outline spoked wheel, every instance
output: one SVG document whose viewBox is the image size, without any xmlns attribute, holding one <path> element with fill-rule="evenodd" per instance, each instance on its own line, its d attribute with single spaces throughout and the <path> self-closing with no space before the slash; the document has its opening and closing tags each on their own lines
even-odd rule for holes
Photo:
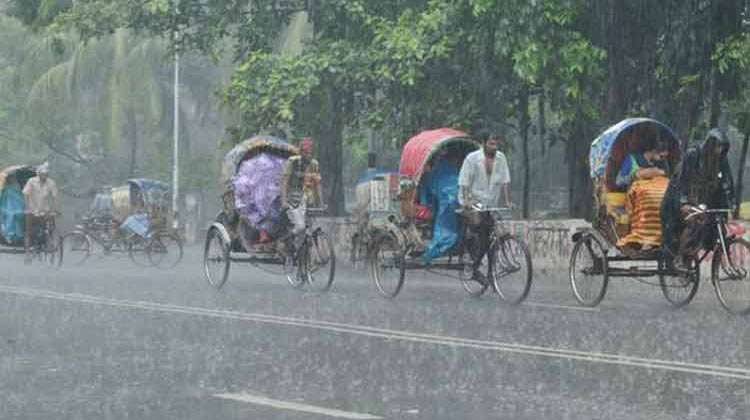
<svg viewBox="0 0 750 420">
<path fill-rule="evenodd" d="M 490 257 L 484 256 L 477 268 L 478 273 L 485 278 L 475 278 L 473 270 L 473 264 L 470 252 L 466 251 L 459 256 L 459 263 L 464 266 L 464 270 L 462 270 L 460 275 L 461 285 L 470 297 L 481 297 L 489 287 L 490 283 L 491 273 L 488 262 Z"/>
<path fill-rule="evenodd" d="M 306 281 L 311 289 L 317 292 L 322 293 L 328 291 L 334 282 L 336 264 L 335 263 L 335 255 L 333 247 L 333 243 L 328 235 L 322 232 L 316 232 L 312 236 L 305 254 L 306 260 L 305 264 L 306 268 Z"/>
<path fill-rule="evenodd" d="M 391 234 L 389 234 L 378 240 L 374 246 L 368 259 L 369 273 L 379 292 L 384 296 L 388 298 L 392 298 L 396 297 L 402 288 L 405 278 L 405 268 L 404 263 L 407 250 L 402 249 L 396 237 Z"/>
<path fill-rule="evenodd" d="M 525 243 L 514 235 L 509 235 L 498 238 L 496 243 L 491 247 L 490 252 L 492 264 L 491 271 L 494 288 L 501 299 L 513 305 L 519 304 L 525 300 L 531 289 L 533 273 L 531 256 Z"/>
<path fill-rule="evenodd" d="M 52 233 L 46 237 L 46 243 L 43 248 L 40 255 L 43 262 L 48 266 L 54 268 L 60 268 L 62 261 L 62 250 L 60 237 L 54 233 Z"/>
<path fill-rule="evenodd" d="M 664 296 L 674 307 L 681 307 L 686 305 L 692 301 L 696 294 L 699 286 L 700 278 L 700 265 L 697 260 L 693 259 L 688 263 L 688 272 L 677 275 L 660 275 L 659 280 L 661 289 Z M 660 269 L 664 269 L 663 262 L 660 260 L 659 265 Z"/>
<path fill-rule="evenodd" d="M 159 268 L 167 269 L 172 268 L 179 264 L 183 257 L 183 247 L 182 242 L 178 236 L 170 233 L 163 232 L 155 234 L 153 238 L 147 243 L 146 252 L 149 260 L 152 265 Z"/>
<path fill-rule="evenodd" d="M 62 238 L 61 253 L 72 265 L 80 265 L 87 261 L 91 255 L 93 246 L 90 238 L 84 232 L 73 232 L 66 235 Z"/>
<path fill-rule="evenodd" d="M 366 260 L 368 251 L 368 247 L 365 236 L 361 233 L 355 233 L 352 237 L 351 243 L 350 260 L 351 263 L 354 268 L 360 268 L 362 263 Z"/>
<path fill-rule="evenodd" d="M 569 274 L 572 290 L 576 299 L 582 306 L 593 307 L 599 304 L 606 294 L 608 283 L 608 268 L 606 252 L 598 239 L 592 235 L 585 235 L 576 242 L 572 251 L 569 270 Z"/>
<path fill-rule="evenodd" d="M 230 244 L 225 241 L 219 229 L 213 227 L 208 230 L 204 252 L 204 273 L 209 284 L 218 289 L 220 289 L 226 282 L 228 278 L 230 266 Z"/>
<path fill-rule="evenodd" d="M 133 263 L 140 267 L 146 267 L 151 266 L 150 258 L 149 258 L 147 250 L 147 240 L 139 236 L 136 236 L 127 241 L 127 245 L 128 253 L 129 257 Z"/>
<path fill-rule="evenodd" d="M 739 238 L 733 238 L 726 244 L 728 255 L 724 254 L 721 248 L 714 253 L 712 264 L 712 281 L 717 297 L 724 308 L 731 313 L 739 315 L 750 315 L 750 242 Z"/>
</svg>

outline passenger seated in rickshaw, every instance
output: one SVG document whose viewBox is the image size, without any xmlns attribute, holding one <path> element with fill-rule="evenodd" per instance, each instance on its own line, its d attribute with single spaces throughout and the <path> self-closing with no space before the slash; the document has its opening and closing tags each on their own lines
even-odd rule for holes
<svg viewBox="0 0 750 420">
<path fill-rule="evenodd" d="M 705 205 L 710 209 L 735 209 L 735 192 L 732 174 L 727 155 L 731 145 L 719 129 L 712 129 L 708 134 L 707 139 L 698 146 L 688 150 L 684 159 L 678 168 L 665 197 L 662 210 L 662 225 L 664 236 L 662 249 L 669 266 L 683 267 L 689 258 L 693 258 L 700 249 L 710 249 L 716 239 L 716 233 L 706 222 L 705 218 L 698 217 L 688 221 L 684 220 L 692 206 Z"/>
<path fill-rule="evenodd" d="M 618 241 L 618 246 L 623 247 L 631 251 L 644 251 L 658 247 L 661 243 L 661 206 L 663 198 L 669 184 L 667 162 L 666 160 L 672 145 L 666 140 L 657 140 L 647 151 L 632 153 L 626 157 L 616 179 L 617 186 L 628 193 L 625 202 L 625 209 L 629 215 L 630 225 L 630 232 Z"/>
<path fill-rule="evenodd" d="M 2 214 L 2 235 L 6 242 L 10 244 L 18 244 L 24 239 L 25 223 L 25 200 L 20 186 L 15 175 L 9 175 L 6 179 L 3 191 L 0 197 L 0 210 Z"/>
<path fill-rule="evenodd" d="M 233 180 L 235 204 L 239 214 L 259 235 L 258 242 L 264 244 L 270 241 L 275 230 L 279 228 L 281 217 L 281 200 L 280 193 L 282 177 L 286 158 L 266 152 L 262 152 L 257 155 L 241 163 L 237 176 Z"/>
<path fill-rule="evenodd" d="M 456 211 L 459 207 L 458 196 L 458 177 L 460 168 L 459 153 L 453 153 L 448 149 L 441 149 L 433 159 L 430 171 L 424 174 L 420 189 L 420 203 L 429 208 L 433 215 L 433 235 L 430 243 L 426 251 L 421 258 L 423 263 L 427 264 L 439 257 L 444 255 L 458 243 L 462 234 L 461 221 Z"/>
<path fill-rule="evenodd" d="M 132 233 L 145 238 L 148 236 L 148 232 L 150 228 L 150 220 L 145 208 L 145 202 L 142 194 L 140 190 L 134 188 L 131 197 L 130 215 L 124 220 L 120 226 L 120 229 L 128 233 Z"/>
</svg>

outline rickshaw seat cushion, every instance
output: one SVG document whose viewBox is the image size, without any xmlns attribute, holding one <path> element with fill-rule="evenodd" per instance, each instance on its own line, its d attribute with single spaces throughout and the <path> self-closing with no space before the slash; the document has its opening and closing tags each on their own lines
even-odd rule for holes
<svg viewBox="0 0 750 420">
<path fill-rule="evenodd" d="M 607 192 L 605 196 L 607 211 L 608 215 L 613 219 L 616 224 L 621 225 L 628 225 L 630 221 L 629 215 L 625 208 L 625 203 L 627 195 L 626 193 L 616 192 Z"/>
</svg>

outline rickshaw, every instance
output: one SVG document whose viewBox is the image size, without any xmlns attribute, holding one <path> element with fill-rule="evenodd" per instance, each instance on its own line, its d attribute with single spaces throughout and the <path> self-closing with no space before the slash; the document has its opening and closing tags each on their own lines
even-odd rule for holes
<svg viewBox="0 0 750 420">
<path fill-rule="evenodd" d="M 350 261 L 355 267 L 366 261 L 372 238 L 370 234 L 372 227 L 372 221 L 395 210 L 396 202 L 392 197 L 397 197 L 400 177 L 397 171 L 377 170 L 371 169 L 364 173 L 357 182 L 355 190 L 357 202 L 357 206 L 352 215 L 352 222 L 355 227 L 350 240 Z"/>
<path fill-rule="evenodd" d="M 27 182 L 37 174 L 34 166 L 24 165 L 15 165 L 6 168 L 0 172 L 0 221 L 2 222 L 0 230 L 0 253 L 7 254 L 25 254 L 25 238 L 26 232 L 25 225 L 28 221 L 24 213 L 25 207 L 25 201 L 22 191 Z M 42 261 L 51 266 L 59 266 L 62 262 L 63 254 L 58 233 L 55 226 L 55 214 L 43 215 L 45 222 L 32 232 L 31 250 L 34 260 Z"/>
<path fill-rule="evenodd" d="M 224 187 L 223 207 L 208 230 L 204 250 L 204 273 L 209 284 L 218 289 L 226 283 L 232 263 L 248 263 L 268 273 L 285 276 L 290 285 L 296 288 L 308 287 L 317 292 L 327 292 L 332 285 L 335 273 L 335 255 L 331 239 L 315 221 L 315 217 L 325 213 L 325 208 L 306 208 L 304 214 L 304 230 L 296 233 L 285 221 L 280 206 L 280 198 L 277 194 L 269 206 L 270 213 L 279 220 L 274 220 L 269 242 L 260 242 L 260 231 L 242 213 L 242 209 L 248 209 L 256 204 L 243 201 L 235 186 L 243 163 L 265 154 L 282 167 L 271 166 L 264 175 L 264 182 L 280 183 L 283 165 L 289 157 L 299 154 L 298 149 L 282 139 L 266 135 L 258 135 L 240 143 L 227 153 L 222 164 L 221 181 Z"/>
<path fill-rule="evenodd" d="M 115 187 L 105 187 L 96 195 L 88 214 L 84 216 L 74 230 L 63 237 L 63 250 L 73 264 L 81 264 L 89 259 L 96 248 L 100 248 L 104 255 L 127 253 L 131 260 L 138 265 L 143 266 L 151 265 L 159 268 L 172 268 L 180 262 L 183 256 L 183 245 L 179 234 L 173 232 L 169 224 L 169 210 L 171 199 L 171 188 L 164 182 L 148 179 L 129 179 L 126 185 Z"/>
<path fill-rule="evenodd" d="M 624 120 L 610 127 L 593 141 L 589 154 L 590 174 L 594 187 L 594 216 L 591 228 L 581 229 L 572 236 L 574 243 L 570 259 L 569 276 L 572 291 L 577 301 L 582 305 L 590 307 L 598 305 L 606 295 L 610 277 L 633 278 L 647 284 L 658 286 L 669 303 L 676 307 L 687 305 L 695 296 L 699 286 L 701 264 L 711 258 L 711 279 L 718 297 L 724 306 L 732 312 L 747 313 L 750 297 L 744 295 L 745 303 L 738 308 L 734 305 L 725 289 L 734 283 L 746 280 L 748 270 L 741 267 L 741 263 L 747 263 L 750 244 L 733 236 L 727 222 L 730 209 L 709 209 L 702 205 L 691 208 L 687 219 L 702 217 L 707 220 L 706 225 L 719 235 L 711 248 L 700 251 L 681 268 L 668 264 L 660 246 L 639 250 L 627 249 L 617 242 L 630 230 L 630 215 L 623 209 L 629 193 L 615 184 L 616 176 L 628 154 L 645 150 L 657 138 L 669 141 L 671 146 L 666 160 L 671 172 L 680 161 L 681 153 L 678 138 L 673 130 L 662 122 L 646 118 L 633 118 Z M 658 277 L 658 283 L 645 280 L 652 277 Z"/>
<path fill-rule="evenodd" d="M 469 241 L 474 239 L 471 230 L 463 226 L 462 239 L 446 254 L 425 265 L 420 258 L 425 252 L 432 237 L 434 225 L 430 209 L 419 205 L 419 194 L 427 173 L 437 161 L 438 157 L 452 160 L 459 167 L 469 153 L 478 149 L 480 145 L 464 132 L 449 128 L 422 131 L 410 139 L 404 146 L 399 168 L 400 180 L 398 199 L 399 203 L 399 212 L 371 222 L 370 234 L 373 239 L 368 258 L 369 274 L 378 291 L 387 298 L 395 298 L 403 287 L 407 270 L 423 270 L 439 276 L 459 279 L 465 291 L 471 296 L 479 297 L 492 285 L 500 298 L 511 304 L 519 304 L 526 298 L 530 290 L 532 278 L 532 267 L 531 258 L 526 244 L 519 238 L 502 229 L 502 223 L 497 223 L 491 234 L 489 250 L 479 266 L 479 271 L 486 275 L 484 282 L 473 277 L 472 260 L 469 250 Z M 509 209 L 501 208 L 474 208 L 473 212 L 491 214 L 497 221 Z M 464 210 L 457 210 L 457 217 L 461 217 Z"/>
</svg>

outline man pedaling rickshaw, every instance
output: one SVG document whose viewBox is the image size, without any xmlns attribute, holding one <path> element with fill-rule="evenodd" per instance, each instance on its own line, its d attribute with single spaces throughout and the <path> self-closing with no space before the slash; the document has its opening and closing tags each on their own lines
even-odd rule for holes
<svg viewBox="0 0 750 420">
<path fill-rule="evenodd" d="M 36 176 L 30 179 L 26 184 L 23 189 L 26 205 L 25 239 L 26 261 L 27 264 L 31 262 L 31 249 L 32 243 L 38 236 L 47 219 L 54 217 L 59 208 L 59 195 L 55 181 L 49 178 L 49 164 L 46 162 L 38 167 Z"/>
<path fill-rule="evenodd" d="M 322 202 L 322 188 L 320 171 L 318 161 L 313 156 L 315 144 L 313 138 L 307 137 L 301 141 L 301 155 L 290 157 L 286 162 L 282 178 L 280 194 L 282 211 L 285 213 L 286 217 L 282 219 L 287 228 L 296 234 L 305 228 L 305 210 L 307 206 L 319 206 Z M 287 243 L 288 248 L 292 244 Z"/>
<path fill-rule="evenodd" d="M 716 231 L 701 217 L 685 220 L 691 208 L 703 204 L 709 209 L 735 209 L 735 191 L 733 179 L 727 156 L 730 146 L 728 141 L 719 129 L 710 130 L 706 139 L 699 145 L 688 150 L 668 188 L 662 208 L 663 251 L 668 265 L 680 269 L 684 268 L 700 249 L 709 249 L 716 240 Z"/>
<path fill-rule="evenodd" d="M 474 239 L 467 242 L 472 256 L 471 275 L 474 280 L 481 282 L 487 282 L 486 278 L 479 270 L 482 259 L 489 249 L 490 234 L 495 227 L 495 221 L 490 213 L 470 213 L 475 207 L 484 208 L 500 207 L 502 202 L 508 209 L 513 207 L 510 194 L 510 175 L 506 157 L 498 148 L 498 136 L 486 131 L 481 131 L 478 138 L 482 144 L 482 148 L 467 155 L 460 170 L 459 179 L 460 190 L 459 201 L 464 210 L 468 211 L 464 220 L 473 234 Z"/>
</svg>

